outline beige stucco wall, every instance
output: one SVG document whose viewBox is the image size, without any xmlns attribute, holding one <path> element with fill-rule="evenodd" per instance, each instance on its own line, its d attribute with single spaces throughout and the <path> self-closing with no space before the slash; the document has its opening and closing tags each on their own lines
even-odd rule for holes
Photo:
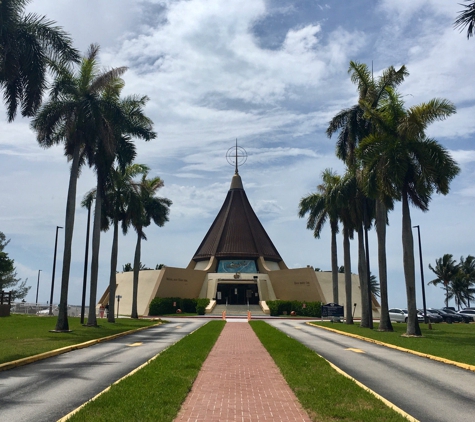
<svg viewBox="0 0 475 422">
<path fill-rule="evenodd" d="M 137 300 L 137 311 L 139 316 L 148 314 L 148 306 L 154 295 L 154 291 L 159 277 L 163 270 L 147 270 L 139 272 L 139 278 Z M 133 271 L 120 273 L 117 274 L 117 282 L 116 295 L 123 296 L 120 300 L 119 311 L 119 315 L 131 315 L 132 307 L 133 277 Z M 116 298 L 115 307 L 117 313 L 117 300 Z"/>
<path fill-rule="evenodd" d="M 325 299 L 324 303 L 328 303 L 333 302 L 332 273 L 328 271 L 323 272 L 316 272 L 316 275 L 323 292 Z M 356 303 L 356 307 L 354 310 L 354 318 L 361 318 L 361 293 L 359 279 L 358 275 L 352 274 L 352 304 Z M 346 306 L 345 282 L 343 273 L 338 273 L 338 287 L 339 305 Z M 373 298 L 373 318 L 380 318 L 380 304 Z"/>
<path fill-rule="evenodd" d="M 204 281 L 206 276 L 206 272 L 192 269 L 185 269 L 173 267 L 165 267 L 164 271 L 159 276 L 157 288 L 153 297 L 170 297 L 193 298 L 198 298 Z"/>
<path fill-rule="evenodd" d="M 307 268 L 287 269 L 275 271 L 270 271 L 268 274 L 277 299 L 289 300 L 312 301 L 324 301 L 324 297 L 323 292 L 319 285 L 315 272 L 312 268 L 306 267 Z"/>
</svg>

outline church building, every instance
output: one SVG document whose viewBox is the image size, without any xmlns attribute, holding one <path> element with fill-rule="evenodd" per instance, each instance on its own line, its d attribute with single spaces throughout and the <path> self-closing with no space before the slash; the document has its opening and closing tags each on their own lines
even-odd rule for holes
<svg viewBox="0 0 475 422">
<path fill-rule="evenodd" d="M 140 271 L 138 293 L 138 315 L 147 315 L 150 303 L 156 297 L 209 298 L 211 303 L 205 311 L 210 314 L 216 305 L 259 305 L 265 313 L 270 313 L 265 302 L 278 299 L 283 300 L 316 301 L 327 303 L 332 302 L 332 289 L 331 272 L 317 272 L 310 266 L 292 269 L 288 268 L 251 206 L 238 171 L 236 152 L 236 164 L 230 187 L 224 202 L 215 219 L 186 268 L 165 267 L 160 270 L 148 270 Z M 130 314 L 132 306 L 132 290 L 133 272 L 117 273 L 117 286 L 116 295 L 121 295 L 120 314 Z M 359 317 L 361 312 L 361 298 L 358 276 L 352 275 L 352 301 L 356 304 L 354 317 Z M 339 290 L 340 304 L 345 304 L 344 274 L 339 274 Z M 373 300 L 373 315 L 379 318 L 379 304 Z M 109 303 L 108 287 L 99 303 Z"/>
</svg>

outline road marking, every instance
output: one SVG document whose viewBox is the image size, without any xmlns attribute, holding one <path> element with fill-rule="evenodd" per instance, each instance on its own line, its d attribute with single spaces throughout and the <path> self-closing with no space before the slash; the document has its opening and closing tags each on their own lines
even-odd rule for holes
<svg viewBox="0 0 475 422">
<path fill-rule="evenodd" d="M 294 328 L 300 330 L 303 328 L 299 326 L 295 326 Z"/>
<path fill-rule="evenodd" d="M 348 350 L 356 353 L 366 353 L 363 350 L 355 348 L 348 348 L 344 350 Z"/>
<path fill-rule="evenodd" d="M 144 343 L 140 342 L 136 342 L 136 343 L 129 344 L 126 346 L 131 347 L 135 347 L 140 346 Z"/>
<path fill-rule="evenodd" d="M 177 326 L 176 329 L 181 329 L 183 327 L 181 326 Z"/>
</svg>

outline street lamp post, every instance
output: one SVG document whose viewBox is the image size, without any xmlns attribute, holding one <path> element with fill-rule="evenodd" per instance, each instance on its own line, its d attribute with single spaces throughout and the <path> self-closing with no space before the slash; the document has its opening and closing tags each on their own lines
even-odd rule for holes
<svg viewBox="0 0 475 422">
<path fill-rule="evenodd" d="M 426 306 L 425 288 L 424 279 L 423 266 L 422 251 L 421 244 L 420 229 L 420 225 L 415 225 L 417 226 L 413 226 L 413 228 L 417 228 L 418 234 L 419 251 L 420 259 L 421 280 L 422 288 L 423 307 L 424 315 L 424 321 L 427 325 L 428 322 Z"/>
<path fill-rule="evenodd" d="M 58 229 L 62 229 L 64 227 L 56 226 L 55 246 L 54 251 L 53 267 L 52 274 L 51 290 L 50 299 L 49 315 L 53 315 L 52 308 L 53 299 L 54 287 L 55 272 L 56 262 L 57 249 L 58 233 Z"/>
<path fill-rule="evenodd" d="M 85 253 L 84 271 L 83 280 L 82 297 L 81 308 L 81 316 L 80 320 L 81 324 L 84 324 L 85 305 L 86 295 L 87 275 L 88 259 L 89 243 L 90 227 L 91 205 L 90 203 L 88 207 L 87 226 L 86 240 Z"/>
<path fill-rule="evenodd" d="M 38 296 L 39 288 L 40 276 L 40 272 L 43 270 L 39 269 L 41 270 L 38 270 L 38 275 L 37 286 L 36 301 L 36 306 L 38 303 Z"/>
<path fill-rule="evenodd" d="M 116 295 L 117 301 L 117 318 L 119 318 L 119 307 L 120 299 L 123 297 L 120 295 Z"/>
<path fill-rule="evenodd" d="M 364 222 L 364 235 L 365 247 L 366 269 L 366 278 L 368 294 L 368 313 L 369 311 L 368 320 L 368 328 L 373 329 L 373 321 L 372 300 L 372 296 L 370 278 L 370 269 L 369 252 L 368 229 L 369 224 L 368 219 L 367 200 L 365 197 L 363 206 L 364 218 L 363 216 Z"/>
</svg>

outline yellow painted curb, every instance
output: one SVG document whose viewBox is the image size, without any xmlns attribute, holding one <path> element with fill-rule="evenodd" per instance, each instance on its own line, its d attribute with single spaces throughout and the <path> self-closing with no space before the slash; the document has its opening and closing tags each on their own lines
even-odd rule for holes
<svg viewBox="0 0 475 422">
<path fill-rule="evenodd" d="M 98 343 L 111 340 L 136 332 L 140 331 L 163 324 L 161 321 L 160 323 L 140 328 L 119 333 L 113 335 L 92 340 L 86 342 L 68 346 L 39 354 L 24 358 L 13 361 L 0 364 L 0 372 L 6 370 L 21 366 L 28 364 L 51 357 L 55 356 L 72 351 L 88 347 Z"/>
<path fill-rule="evenodd" d="M 388 407 L 395 411 L 408 420 L 412 422 L 420 422 L 410 415 L 388 400 L 381 396 L 371 389 L 354 378 L 332 363 L 326 359 L 319 355 L 322 359 L 326 360 L 329 365 L 336 371 L 354 382 L 360 387 L 374 396 L 381 401 Z"/>
<path fill-rule="evenodd" d="M 344 335 L 365 341 L 401 351 L 419 356 L 443 363 L 451 365 L 474 372 L 475 372 L 475 366 L 467 364 L 454 361 L 440 357 L 416 351 L 409 349 L 404 348 L 369 338 L 354 334 L 341 331 L 331 328 L 314 324 L 310 322 L 306 322 L 306 324 L 315 327 L 319 328 L 339 334 Z"/>
<path fill-rule="evenodd" d="M 112 386 L 118 384 L 125 379 L 134 374 L 149 364 L 165 351 L 183 339 L 181 339 L 167 347 L 151 358 L 143 364 L 133 370 L 106 388 L 95 396 L 84 403 L 57 421 L 58 422 L 65 422 L 89 403 L 94 401 L 102 395 L 110 390 Z M 204 327 L 209 321 L 202 325 L 204 326 L 199 327 L 188 334 L 189 336 L 195 332 L 200 328 Z"/>
</svg>

